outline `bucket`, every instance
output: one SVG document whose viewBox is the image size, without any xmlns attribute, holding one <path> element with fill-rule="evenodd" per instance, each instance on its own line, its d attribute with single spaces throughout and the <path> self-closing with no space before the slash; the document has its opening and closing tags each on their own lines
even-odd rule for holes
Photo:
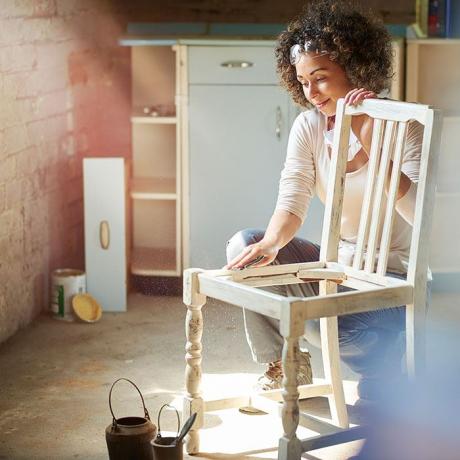
<svg viewBox="0 0 460 460">
<path fill-rule="evenodd" d="M 84 271 L 73 269 L 58 269 L 52 272 L 51 283 L 51 310 L 55 318 L 70 321 L 74 320 L 72 305 L 72 299 L 74 295 L 86 292 L 86 279 Z"/>
<path fill-rule="evenodd" d="M 160 409 L 158 416 L 158 434 L 156 438 L 151 442 L 153 448 L 154 460 L 183 460 L 183 442 L 181 439 L 176 445 L 176 440 L 178 439 L 180 427 L 180 419 L 178 411 L 173 407 L 168 404 L 164 404 Z M 178 424 L 177 435 L 176 437 L 165 437 L 161 436 L 160 420 L 162 409 L 167 406 L 175 410 Z"/>
<path fill-rule="evenodd" d="M 138 387 L 130 380 L 122 378 L 115 381 L 110 389 L 109 398 L 109 405 L 112 416 L 112 423 L 106 427 L 106 441 L 110 460 L 153 460 L 153 451 L 150 443 L 156 434 L 156 426 L 151 422 L 149 414 L 146 408 L 143 396 Z M 120 418 L 116 418 L 113 411 L 111 401 L 112 391 L 116 383 L 123 379 L 130 383 L 137 389 L 142 401 L 144 412 L 144 417 L 134 416 Z"/>
</svg>

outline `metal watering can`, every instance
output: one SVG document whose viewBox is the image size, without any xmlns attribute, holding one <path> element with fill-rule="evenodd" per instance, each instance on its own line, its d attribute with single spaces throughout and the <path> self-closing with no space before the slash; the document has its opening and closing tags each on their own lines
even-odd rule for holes
<svg viewBox="0 0 460 460">
<path fill-rule="evenodd" d="M 125 378 L 120 378 L 113 383 L 109 395 L 109 406 L 113 418 L 111 423 L 106 429 L 105 434 L 110 460 L 153 460 L 153 451 L 151 443 L 155 436 L 157 431 L 156 426 L 151 422 L 150 417 L 145 405 L 144 399 L 138 387 L 132 381 Z M 134 386 L 138 391 L 142 401 L 144 412 L 144 417 L 135 416 L 116 418 L 112 409 L 111 398 L 113 388 L 120 380 L 125 380 Z"/>
</svg>

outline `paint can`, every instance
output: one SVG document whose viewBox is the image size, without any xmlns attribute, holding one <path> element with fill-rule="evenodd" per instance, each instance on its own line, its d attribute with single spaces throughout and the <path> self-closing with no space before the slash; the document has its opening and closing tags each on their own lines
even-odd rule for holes
<svg viewBox="0 0 460 460">
<path fill-rule="evenodd" d="M 75 319 L 72 307 L 72 298 L 77 294 L 86 292 L 86 279 L 85 272 L 77 269 L 58 269 L 52 272 L 51 281 L 51 310 L 55 318 L 69 321 L 73 321 Z"/>
</svg>

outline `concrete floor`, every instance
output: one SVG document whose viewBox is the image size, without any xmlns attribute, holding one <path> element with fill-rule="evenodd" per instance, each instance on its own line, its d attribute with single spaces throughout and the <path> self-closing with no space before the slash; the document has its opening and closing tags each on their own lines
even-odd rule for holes
<svg viewBox="0 0 460 460">
<path fill-rule="evenodd" d="M 104 435 L 105 428 L 112 421 L 108 405 L 108 392 L 113 381 L 122 376 L 135 381 L 144 395 L 147 407 L 154 421 L 162 404 L 169 403 L 180 409 L 183 386 L 184 354 L 184 307 L 179 297 L 150 297 L 135 293 L 130 296 L 128 314 L 105 314 L 97 324 L 67 323 L 43 315 L 28 328 L 20 332 L 0 347 L 1 382 L 0 387 L 0 459 L 78 459 L 99 460 L 108 458 Z M 204 359 L 203 366 L 205 390 L 225 396 L 251 386 L 264 368 L 252 362 L 245 340 L 240 309 L 210 301 L 205 308 Z M 206 415 L 202 439 L 202 454 L 193 458 L 267 459 L 276 457 L 276 446 L 281 426 L 279 419 L 271 415 L 250 416 L 231 410 Z M 142 415 L 141 405 L 137 393 L 122 381 L 114 390 L 113 403 L 116 416 Z M 432 311 L 443 311 L 443 320 L 434 323 L 434 329 L 439 332 L 443 326 L 446 315 L 459 323 L 458 297 L 434 295 Z M 347 459 L 359 450 L 360 442 L 316 451 L 309 458 Z M 301 403 L 320 417 L 328 417 L 327 402 L 321 397 Z M 344 368 L 343 373 L 346 382 L 347 404 L 353 404 L 356 398 L 356 380 L 351 372 Z M 174 430 L 174 414 L 169 411 L 162 418 L 162 431 Z M 322 377 L 318 352 L 313 349 L 314 376 Z M 351 422 L 359 422 L 351 407 Z M 301 437 L 315 434 L 307 430 L 299 433 Z"/>
</svg>

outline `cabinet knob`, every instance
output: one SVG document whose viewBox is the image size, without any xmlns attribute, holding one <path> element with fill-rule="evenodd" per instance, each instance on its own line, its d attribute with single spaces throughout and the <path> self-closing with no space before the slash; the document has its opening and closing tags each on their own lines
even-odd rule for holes
<svg viewBox="0 0 460 460">
<path fill-rule="evenodd" d="M 240 61 L 234 60 L 236 61 L 228 61 L 221 63 L 221 66 L 227 68 L 231 69 L 232 68 L 243 68 L 241 69 L 252 67 L 254 64 L 252 62 L 248 61 Z"/>
<path fill-rule="evenodd" d="M 109 248 L 110 242 L 110 230 L 108 221 L 104 221 L 106 220 L 100 222 L 99 234 L 100 244 L 102 248 L 102 249 L 106 250 Z"/>
</svg>

